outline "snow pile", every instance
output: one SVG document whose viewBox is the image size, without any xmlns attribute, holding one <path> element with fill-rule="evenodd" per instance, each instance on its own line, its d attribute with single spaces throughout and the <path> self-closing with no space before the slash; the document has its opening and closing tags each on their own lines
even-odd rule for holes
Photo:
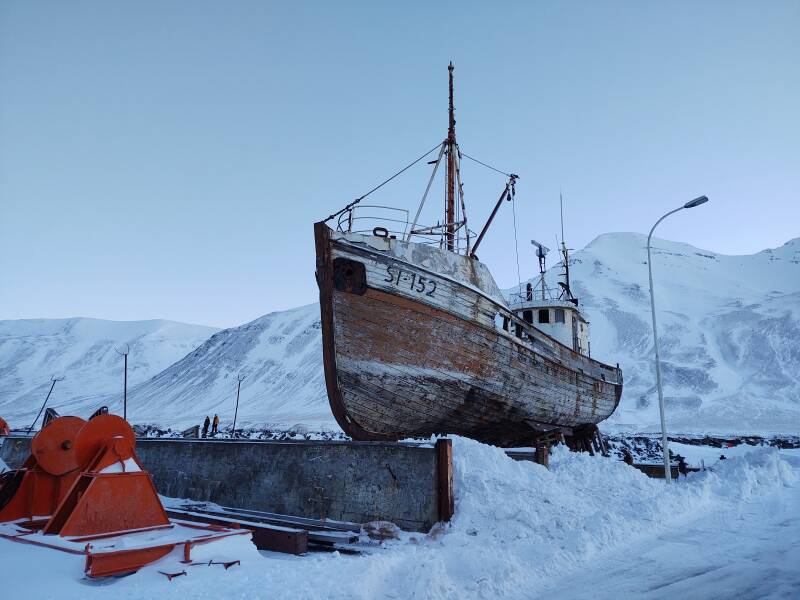
<svg viewBox="0 0 800 600">
<path fill-rule="evenodd" d="M 441 555 L 453 585 L 465 586 L 464 575 L 469 580 L 468 591 L 484 597 L 517 596 L 522 589 L 533 589 L 546 579 L 577 567 L 601 553 L 706 513 L 719 510 L 724 503 L 739 504 L 760 495 L 767 495 L 796 480 L 796 476 L 787 463 L 780 459 L 776 449 L 762 449 L 739 459 L 728 460 L 716 470 L 693 475 L 666 489 L 663 481 L 650 479 L 620 462 L 580 453 L 570 453 L 563 447 L 555 448 L 550 471 L 532 463 L 510 461 L 502 450 L 483 446 L 471 440 L 457 439 L 454 446 L 458 506 L 451 530 L 441 544 L 452 551 Z"/>
<path fill-rule="evenodd" d="M 740 458 L 721 461 L 711 470 L 692 475 L 692 482 L 699 480 L 708 485 L 712 496 L 723 498 L 734 504 L 752 501 L 780 487 L 788 486 L 798 481 L 798 476 L 787 461 L 782 459 L 777 448 L 762 448 L 748 453 Z"/>
<path fill-rule="evenodd" d="M 370 556 L 346 556 L 335 553 L 300 557 L 256 552 L 247 540 L 234 538 L 193 550 L 196 560 L 242 559 L 242 565 L 223 572 L 220 567 L 185 567 L 178 552 L 130 577 L 111 581 L 96 589 L 79 583 L 81 561 L 42 549 L 15 545 L 13 557 L 6 542 L 0 539 L 0 552 L 41 568 L 42 560 L 72 561 L 71 568 L 53 568 L 51 578 L 31 577 L 24 584 L 42 587 L 31 591 L 57 590 L 61 598 L 102 596 L 112 590 L 116 598 L 207 598 L 224 597 L 321 599 L 326 598 L 524 598 L 564 577 L 568 578 L 610 553 L 662 535 L 693 519 L 713 524 L 715 517 L 773 501 L 786 488 L 796 488 L 797 475 L 775 449 L 767 448 L 722 463 L 712 471 L 695 474 L 667 488 L 662 480 L 653 480 L 618 461 L 569 452 L 562 448 L 555 449 L 551 471 L 530 462 L 514 462 L 498 449 L 457 437 L 454 441 L 456 516 L 450 525 L 436 527 L 428 534 L 404 534 L 402 540 L 385 542 L 382 549 Z M 186 568 L 188 574 L 169 582 L 157 571 L 178 572 Z M 718 518 L 720 527 L 731 525 Z"/>
</svg>

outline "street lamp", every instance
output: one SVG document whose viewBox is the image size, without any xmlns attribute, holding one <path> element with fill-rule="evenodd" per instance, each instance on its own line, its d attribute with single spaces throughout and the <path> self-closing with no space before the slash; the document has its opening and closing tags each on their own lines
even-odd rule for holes
<svg viewBox="0 0 800 600">
<path fill-rule="evenodd" d="M 245 379 L 245 375 L 239 373 L 237 376 L 237 386 L 236 405 L 232 431 L 231 438 L 235 437 L 235 429 L 238 412 L 240 393 L 241 382 Z"/>
<path fill-rule="evenodd" d="M 667 217 L 684 209 L 693 208 L 707 202 L 708 196 L 701 196 L 686 203 L 682 206 L 667 213 L 660 218 L 651 229 L 647 239 L 647 258 L 649 274 L 649 281 L 654 341 L 657 386 L 662 434 L 662 442 L 664 458 L 665 479 L 667 484 L 671 482 L 671 474 L 666 426 L 659 353 L 654 294 L 651 255 L 651 239 L 653 232 L 660 223 Z"/>
</svg>

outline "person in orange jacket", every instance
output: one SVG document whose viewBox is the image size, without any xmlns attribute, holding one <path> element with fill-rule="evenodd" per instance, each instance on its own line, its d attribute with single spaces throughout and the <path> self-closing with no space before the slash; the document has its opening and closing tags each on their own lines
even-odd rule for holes
<svg viewBox="0 0 800 600">
<path fill-rule="evenodd" d="M 220 420 L 218 414 L 215 414 L 212 424 L 212 436 L 216 435 L 218 431 L 218 428 Z"/>
</svg>

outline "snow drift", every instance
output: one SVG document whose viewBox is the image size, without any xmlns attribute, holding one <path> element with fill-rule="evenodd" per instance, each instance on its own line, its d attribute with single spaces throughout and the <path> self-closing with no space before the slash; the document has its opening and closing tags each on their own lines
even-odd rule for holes
<svg viewBox="0 0 800 600">
<path fill-rule="evenodd" d="M 715 465 L 715 470 L 691 475 L 668 487 L 615 460 L 570 453 L 562 447 L 556 449 L 551 471 L 533 463 L 512 461 L 501 450 L 456 437 L 453 449 L 456 493 L 456 515 L 450 525 L 438 525 L 427 535 L 406 533 L 401 540 L 388 542 L 374 555 L 359 557 L 341 556 L 337 553 L 294 557 L 269 553 L 260 556 L 246 540 L 230 540 L 222 546 L 210 545 L 202 549 L 208 558 L 241 558 L 242 564 L 225 573 L 204 567 L 187 568 L 187 575 L 168 582 L 157 571 L 178 572 L 184 569 L 178 552 L 132 576 L 109 583 L 116 598 L 160 598 L 211 597 L 286 598 L 527 598 L 559 578 L 568 577 L 602 555 L 657 537 L 689 520 L 736 513 L 744 506 L 763 505 L 796 485 L 797 475 L 775 449 L 764 449 Z M 54 566 L 48 579 L 31 576 L 25 584 L 47 587 L 63 598 L 107 595 L 111 590 L 80 585 L 80 557 L 58 557 L 74 562 L 69 569 Z M 29 553 L 21 559 L 28 570 L 41 568 L 41 558 L 53 555 L 46 549 L 22 547 L 20 553 L 38 552 L 39 560 L 33 562 Z"/>
</svg>

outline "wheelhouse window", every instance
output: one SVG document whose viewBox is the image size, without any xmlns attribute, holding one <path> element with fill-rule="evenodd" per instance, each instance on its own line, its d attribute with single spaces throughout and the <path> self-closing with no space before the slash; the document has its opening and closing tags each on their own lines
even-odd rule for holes
<svg viewBox="0 0 800 600">
<path fill-rule="evenodd" d="M 558 323 L 565 323 L 565 313 L 564 309 L 563 309 L 557 308 L 559 309 L 555 309 L 555 322 Z"/>
<path fill-rule="evenodd" d="M 550 320 L 549 309 L 540 309 L 538 312 L 538 322 L 541 323 L 550 323 Z"/>
<path fill-rule="evenodd" d="M 532 324 L 533 322 L 533 311 L 531 310 L 527 310 L 523 311 L 523 318 L 527 323 Z"/>
</svg>

